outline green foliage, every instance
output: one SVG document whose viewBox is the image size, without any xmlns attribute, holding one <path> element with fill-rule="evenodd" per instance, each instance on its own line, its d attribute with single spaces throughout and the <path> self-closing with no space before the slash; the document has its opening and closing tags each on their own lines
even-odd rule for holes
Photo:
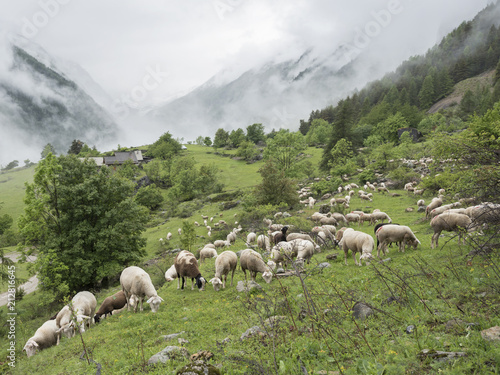
<svg viewBox="0 0 500 375">
<path fill-rule="evenodd" d="M 374 127 L 372 134 L 374 134 L 381 137 L 383 141 L 388 142 L 392 142 L 396 143 L 398 141 L 398 137 L 397 133 L 398 129 L 408 127 L 408 122 L 400 112 L 399 112 L 389 117 L 385 120 Z"/>
<path fill-rule="evenodd" d="M 331 132 L 331 126 L 325 120 L 321 119 L 314 119 L 311 124 L 308 130 L 307 134 L 305 138 L 306 142 L 309 146 L 322 145 L 326 144 L 328 140 L 328 137 Z"/>
<path fill-rule="evenodd" d="M 268 159 L 264 165 L 258 170 L 262 177 L 262 183 L 255 188 L 254 194 L 258 203 L 259 204 L 263 205 L 267 204 L 278 205 L 282 203 L 292 206 L 298 203 L 298 196 L 296 192 L 296 182 L 285 176 L 285 172 L 279 167 L 279 164 L 273 162 L 273 159 Z"/>
<path fill-rule="evenodd" d="M 329 180 L 323 179 L 319 181 L 313 183 L 311 190 L 314 192 L 315 196 L 320 197 L 325 194 L 335 192 L 340 185 L 342 185 L 342 180 L 338 177 L 334 177 Z"/>
<path fill-rule="evenodd" d="M 246 130 L 247 132 L 247 139 L 251 142 L 255 144 L 259 143 L 260 142 L 264 142 L 265 138 L 265 134 L 264 127 L 261 123 L 256 123 L 251 125 L 247 126 Z"/>
<path fill-rule="evenodd" d="M 172 164 L 171 160 L 154 159 L 145 165 L 143 168 L 148 178 L 152 181 L 161 186 L 166 187 L 171 186 L 170 172 L 171 164 Z"/>
<path fill-rule="evenodd" d="M 154 185 L 147 185 L 149 186 L 142 187 L 138 190 L 135 197 L 135 201 L 139 204 L 153 210 L 159 207 L 163 202 L 164 198 L 160 189 Z"/>
<path fill-rule="evenodd" d="M 150 157 L 164 160 L 171 159 L 180 152 L 181 148 L 181 144 L 175 139 L 172 136 L 169 132 L 165 133 L 156 141 L 149 147 L 147 153 Z"/>
<path fill-rule="evenodd" d="M 195 141 L 196 144 L 202 146 L 204 144 L 204 140 L 203 135 L 202 137 L 201 135 L 197 137 Z"/>
<path fill-rule="evenodd" d="M 5 231 L 6 231 L 11 227 L 13 223 L 13 219 L 10 215 L 6 214 L 2 214 L 4 215 L 0 215 L 0 235 L 3 235 Z M 2 204 L 2 202 L 1 201 L 0 204 L 0 208 Z"/>
<path fill-rule="evenodd" d="M 49 142 L 43 149 L 41 153 L 41 159 L 44 159 L 49 153 L 53 153 L 51 154 L 56 155 L 56 153 L 54 148 Z"/>
<path fill-rule="evenodd" d="M 139 170 L 138 166 L 134 164 L 134 163 L 131 159 L 127 159 L 123 164 L 118 167 L 117 173 L 119 176 L 129 180 L 134 180 L 137 176 L 139 174 Z"/>
<path fill-rule="evenodd" d="M 235 130 L 232 130 L 230 134 L 229 135 L 229 142 L 231 147 L 234 148 L 238 148 L 242 142 L 244 142 L 246 139 L 245 133 L 244 133 L 243 129 L 239 128 Z"/>
<path fill-rule="evenodd" d="M 334 168 L 345 164 L 353 158 L 354 154 L 352 144 L 351 142 L 343 138 L 337 142 L 337 143 L 331 151 L 332 160 L 331 167 Z"/>
<path fill-rule="evenodd" d="M 2 170 L 5 171 L 11 170 L 19 166 L 19 161 L 17 160 L 13 160 L 5 166 Z"/>
<path fill-rule="evenodd" d="M 133 201 L 133 184 L 113 175 L 108 168 L 96 168 L 95 163 L 87 160 L 81 162 L 74 155 L 55 157 L 50 154 L 37 166 L 33 183 L 26 183 L 25 212 L 19 219 L 20 232 L 25 240 L 24 245 L 35 246 L 38 251 L 38 258 L 34 266 L 43 282 L 43 289 L 53 291 L 57 296 L 86 287 L 93 287 L 103 278 L 117 273 L 126 265 L 138 261 L 143 254 L 144 241 L 141 237 L 147 218 L 147 211 Z"/>
<path fill-rule="evenodd" d="M 96 149 L 95 145 L 93 148 L 91 148 L 86 144 L 84 144 L 81 149 L 78 155 L 78 156 L 83 158 L 86 157 L 96 157 L 100 155 L 100 152 Z"/>
<path fill-rule="evenodd" d="M 229 133 L 222 128 L 220 128 L 216 131 L 213 143 L 213 147 L 217 149 L 218 148 L 222 148 L 229 145 Z"/>
<path fill-rule="evenodd" d="M 184 221 L 182 223 L 182 227 L 181 238 L 180 240 L 182 249 L 190 251 L 192 250 L 192 248 L 196 241 L 196 236 L 195 227 L 194 223 L 188 221 Z"/>
<path fill-rule="evenodd" d="M 210 137 L 208 137 L 208 136 L 204 138 L 203 142 L 205 146 L 210 147 L 212 145 L 212 141 Z"/>
<path fill-rule="evenodd" d="M 73 140 L 71 145 L 67 153 L 69 154 L 78 155 L 79 155 L 82 149 L 84 144 L 82 141 L 78 140 L 74 139 L 76 140 Z"/>
<path fill-rule="evenodd" d="M 264 160 L 268 161 L 273 159 L 278 169 L 282 170 L 286 177 L 298 177 L 301 173 L 301 162 L 304 158 L 304 152 L 307 147 L 304 138 L 300 132 L 291 132 L 287 130 L 281 129 L 276 135 L 274 139 L 269 139 L 267 146 L 264 151 Z"/>
<path fill-rule="evenodd" d="M 370 168 L 365 168 L 362 172 L 357 175 L 358 180 L 359 184 L 364 185 L 368 180 L 368 182 L 372 182 L 375 181 L 375 176 L 374 171 Z"/>
<path fill-rule="evenodd" d="M 255 144 L 249 141 L 243 141 L 238 148 L 236 154 L 236 156 L 241 157 L 245 160 L 248 161 L 254 160 L 260 153 L 258 149 L 256 148 Z"/>
</svg>

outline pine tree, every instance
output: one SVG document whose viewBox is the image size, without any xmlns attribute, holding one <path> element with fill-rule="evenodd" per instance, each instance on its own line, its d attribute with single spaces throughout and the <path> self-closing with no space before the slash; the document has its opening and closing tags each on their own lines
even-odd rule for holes
<svg viewBox="0 0 500 375">
<path fill-rule="evenodd" d="M 423 82 L 422 87 L 419 93 L 419 97 L 420 107 L 422 109 L 427 109 L 431 107 L 434 102 L 434 98 L 435 94 L 434 89 L 434 84 L 432 76 L 428 75 L 427 75 Z"/>
</svg>

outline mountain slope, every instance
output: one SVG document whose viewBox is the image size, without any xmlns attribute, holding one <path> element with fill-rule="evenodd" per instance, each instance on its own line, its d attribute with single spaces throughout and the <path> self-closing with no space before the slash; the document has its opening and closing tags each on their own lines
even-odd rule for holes
<svg viewBox="0 0 500 375">
<path fill-rule="evenodd" d="M 0 141 L 0 164 L 4 164 L 14 159 L 23 160 L 27 158 L 37 160 L 45 144 L 51 143 L 58 153 L 66 152 L 74 139 L 79 139 L 91 145 L 98 145 L 109 141 L 116 136 L 117 126 L 110 115 L 81 87 L 57 66 L 57 62 L 41 50 L 37 51 L 32 48 L 23 48 L 15 42 L 3 45 L 3 58 L 0 64 L 0 130 L 2 134 Z"/>
</svg>

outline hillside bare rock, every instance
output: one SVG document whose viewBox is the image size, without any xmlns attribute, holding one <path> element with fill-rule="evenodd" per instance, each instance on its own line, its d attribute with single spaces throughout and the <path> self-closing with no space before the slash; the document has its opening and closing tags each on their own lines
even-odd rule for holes
<svg viewBox="0 0 500 375">
<path fill-rule="evenodd" d="M 148 361 L 148 365 L 156 364 L 160 362 L 165 363 L 170 360 L 176 359 L 183 360 L 189 358 L 189 352 L 185 348 L 176 346 L 167 346 L 161 351 L 151 357 Z"/>
<path fill-rule="evenodd" d="M 495 326 L 482 331 L 481 330 L 481 335 L 484 340 L 491 341 L 500 341 L 500 328 L 499 326 Z"/>
</svg>

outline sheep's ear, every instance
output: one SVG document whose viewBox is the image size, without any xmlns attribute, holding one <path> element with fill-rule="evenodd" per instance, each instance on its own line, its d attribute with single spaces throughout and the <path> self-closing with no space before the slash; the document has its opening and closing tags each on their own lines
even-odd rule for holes
<svg viewBox="0 0 500 375">
<path fill-rule="evenodd" d="M 217 278 L 212 278 L 212 279 L 208 281 L 209 283 L 213 284 L 213 283 L 216 279 Z"/>
<path fill-rule="evenodd" d="M 62 327 L 57 330 L 56 331 L 57 335 L 58 334 L 63 331 L 66 326 Z"/>
<path fill-rule="evenodd" d="M 149 298 L 146 302 L 146 303 L 150 304 L 152 301 L 154 297 Z"/>
<path fill-rule="evenodd" d="M 158 296 L 159 299 L 162 303 L 164 300 L 162 297 Z"/>
</svg>

